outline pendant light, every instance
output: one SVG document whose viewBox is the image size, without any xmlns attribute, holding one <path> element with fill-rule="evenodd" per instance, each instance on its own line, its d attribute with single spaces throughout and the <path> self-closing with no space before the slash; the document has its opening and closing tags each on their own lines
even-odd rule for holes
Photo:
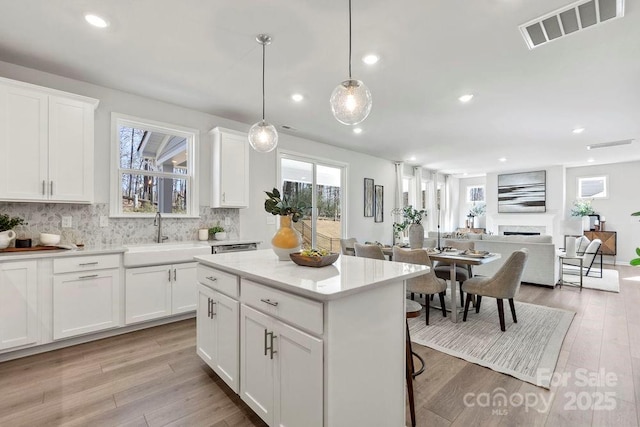
<svg viewBox="0 0 640 427">
<path fill-rule="evenodd" d="M 352 79 L 351 72 L 351 0 L 349 0 L 349 78 L 338 85 L 334 90 L 330 99 L 330 103 L 333 115 L 340 122 L 347 125 L 355 125 L 365 120 L 371 111 L 372 105 L 372 97 L 370 91 L 361 80 Z"/>
<path fill-rule="evenodd" d="M 261 44 L 263 53 L 262 70 L 262 120 L 254 124 L 250 129 L 248 135 L 248 139 L 251 146 L 256 151 L 265 153 L 271 151 L 277 146 L 278 138 L 278 134 L 275 127 L 266 121 L 265 120 L 265 48 L 271 41 L 271 37 L 265 34 L 261 34 L 256 37 L 257 42 Z"/>
</svg>

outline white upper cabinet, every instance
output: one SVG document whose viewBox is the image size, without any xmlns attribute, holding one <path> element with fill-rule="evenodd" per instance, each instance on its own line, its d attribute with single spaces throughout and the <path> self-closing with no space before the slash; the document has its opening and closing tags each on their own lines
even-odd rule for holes
<svg viewBox="0 0 640 427">
<path fill-rule="evenodd" d="M 93 173 L 94 111 L 98 104 L 97 100 L 11 80 L 0 78 L 0 200 L 87 203 L 93 202 Z"/>
<path fill-rule="evenodd" d="M 249 206 L 249 143 L 246 134 L 232 130 L 216 127 L 209 132 L 213 135 L 212 158 L 212 181 L 211 208 L 245 208 Z"/>
</svg>

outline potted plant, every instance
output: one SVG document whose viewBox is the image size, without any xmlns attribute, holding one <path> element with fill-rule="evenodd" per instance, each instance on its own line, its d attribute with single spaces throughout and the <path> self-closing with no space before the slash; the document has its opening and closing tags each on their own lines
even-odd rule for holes
<svg viewBox="0 0 640 427">
<path fill-rule="evenodd" d="M 406 230 L 408 228 L 410 248 L 414 249 L 417 248 L 422 248 L 424 240 L 424 228 L 421 223 L 423 216 L 427 215 L 426 210 L 420 210 L 414 209 L 412 204 L 401 209 L 399 213 L 402 215 L 402 222 L 394 223 L 394 231 L 397 232 Z"/>
<path fill-rule="evenodd" d="M 25 224 L 25 221 L 21 218 L 15 217 L 11 217 L 6 214 L 0 214 L 0 249 L 6 248 L 10 245 L 12 240 L 16 238 L 16 233 L 12 229 L 19 225 Z"/>
<path fill-rule="evenodd" d="M 298 232 L 291 227 L 291 222 L 298 222 L 302 217 L 306 208 L 302 203 L 293 204 L 284 196 L 282 196 L 276 187 L 271 191 L 265 191 L 267 198 L 264 204 L 265 211 L 271 214 L 280 216 L 280 227 L 276 232 L 271 241 L 273 250 L 278 256 L 280 260 L 290 260 L 289 254 L 300 251 L 302 243 L 302 238 Z"/>
<path fill-rule="evenodd" d="M 470 210 L 468 216 L 471 220 L 471 224 L 473 227 L 468 228 L 483 228 L 480 222 L 480 218 L 485 216 L 486 212 L 486 203 L 480 203 L 473 206 Z"/>
<path fill-rule="evenodd" d="M 216 226 L 209 228 L 209 235 L 211 235 L 214 239 L 219 240 L 225 240 L 227 237 L 227 235 L 224 229 L 224 228 L 219 225 L 216 225 Z"/>
<path fill-rule="evenodd" d="M 582 199 L 574 201 L 574 204 L 571 210 L 571 216 L 576 217 L 582 217 L 582 229 L 587 231 L 591 229 L 591 226 L 589 216 L 591 215 L 595 215 L 595 212 L 591 204 L 591 200 Z"/>
<path fill-rule="evenodd" d="M 634 259 L 633 258 L 630 262 L 631 265 L 636 266 L 640 266 L 640 248 L 636 248 L 636 253 L 638 256 L 638 258 Z M 640 216 L 640 211 L 633 213 L 632 216 Z"/>
</svg>

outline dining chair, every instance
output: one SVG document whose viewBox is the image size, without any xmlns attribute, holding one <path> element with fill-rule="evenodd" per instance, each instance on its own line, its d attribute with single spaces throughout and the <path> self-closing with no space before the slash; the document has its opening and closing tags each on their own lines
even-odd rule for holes
<svg viewBox="0 0 640 427">
<path fill-rule="evenodd" d="M 464 305 L 464 294 L 462 288 L 463 282 L 473 277 L 471 265 L 457 265 L 455 277 L 459 285 L 460 293 L 460 306 Z M 436 276 L 445 280 L 451 280 L 450 262 L 441 261 L 436 263 L 434 268 Z M 462 251 L 475 249 L 475 245 L 473 241 L 465 241 L 445 240 L 444 245 L 446 247 L 451 247 Z M 451 283 L 453 287 L 455 284 Z"/>
<path fill-rule="evenodd" d="M 379 245 L 371 245 L 355 243 L 354 245 L 355 253 L 355 257 L 362 257 L 382 260 L 386 260 L 386 259 L 382 250 Z"/>
<path fill-rule="evenodd" d="M 340 239 L 341 249 L 343 255 L 355 256 L 354 247 L 355 243 L 357 243 L 357 239 L 355 238 L 349 238 L 345 239 Z"/>
<path fill-rule="evenodd" d="M 521 282 L 522 274 L 526 265 L 528 254 L 528 250 L 525 247 L 512 253 L 505 263 L 502 266 L 492 277 L 477 277 L 466 280 L 462 287 L 467 294 L 463 318 L 466 323 L 469 306 L 472 299 L 472 295 L 476 295 L 476 313 L 480 311 L 482 296 L 496 297 L 501 331 L 505 331 L 505 323 L 503 303 L 503 299 L 508 299 L 514 323 L 518 323 L 513 299 L 518 292 Z"/>
<path fill-rule="evenodd" d="M 407 291 L 413 295 L 415 293 L 427 295 L 439 294 L 443 317 L 446 317 L 446 309 L 444 297 L 444 292 L 447 288 L 446 281 L 437 277 L 432 267 L 432 264 L 426 251 L 421 249 L 409 250 L 405 250 L 398 247 L 393 247 L 393 260 L 397 262 L 425 265 L 431 268 L 428 273 L 406 280 Z M 425 301 L 426 319 L 426 324 L 429 325 L 429 302 L 427 298 Z"/>
</svg>

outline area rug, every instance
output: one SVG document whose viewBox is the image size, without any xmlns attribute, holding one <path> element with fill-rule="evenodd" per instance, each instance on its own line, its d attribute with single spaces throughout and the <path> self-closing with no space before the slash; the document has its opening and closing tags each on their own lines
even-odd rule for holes
<svg viewBox="0 0 640 427">
<path fill-rule="evenodd" d="M 619 292 L 620 290 L 618 270 L 602 269 L 602 278 L 591 277 L 599 274 L 596 272 L 591 272 L 589 276 L 583 276 L 583 288 L 587 288 L 612 292 Z M 579 268 L 565 267 L 564 279 L 570 281 L 579 283 L 579 279 L 578 274 Z"/>
<path fill-rule="evenodd" d="M 569 328 L 575 313 L 569 311 L 525 303 L 515 302 L 518 322 L 513 324 L 508 304 L 505 300 L 506 332 L 500 330 L 499 321 L 495 299 L 484 296 L 480 313 L 470 310 L 467 322 L 462 322 L 462 315 L 457 323 L 452 323 L 448 315 L 445 319 L 437 309 L 431 309 L 430 325 L 425 325 L 424 309 L 420 317 L 409 320 L 411 340 L 416 343 L 517 378 L 542 387 L 549 388 L 551 375 L 555 370 L 562 343 Z"/>
</svg>

